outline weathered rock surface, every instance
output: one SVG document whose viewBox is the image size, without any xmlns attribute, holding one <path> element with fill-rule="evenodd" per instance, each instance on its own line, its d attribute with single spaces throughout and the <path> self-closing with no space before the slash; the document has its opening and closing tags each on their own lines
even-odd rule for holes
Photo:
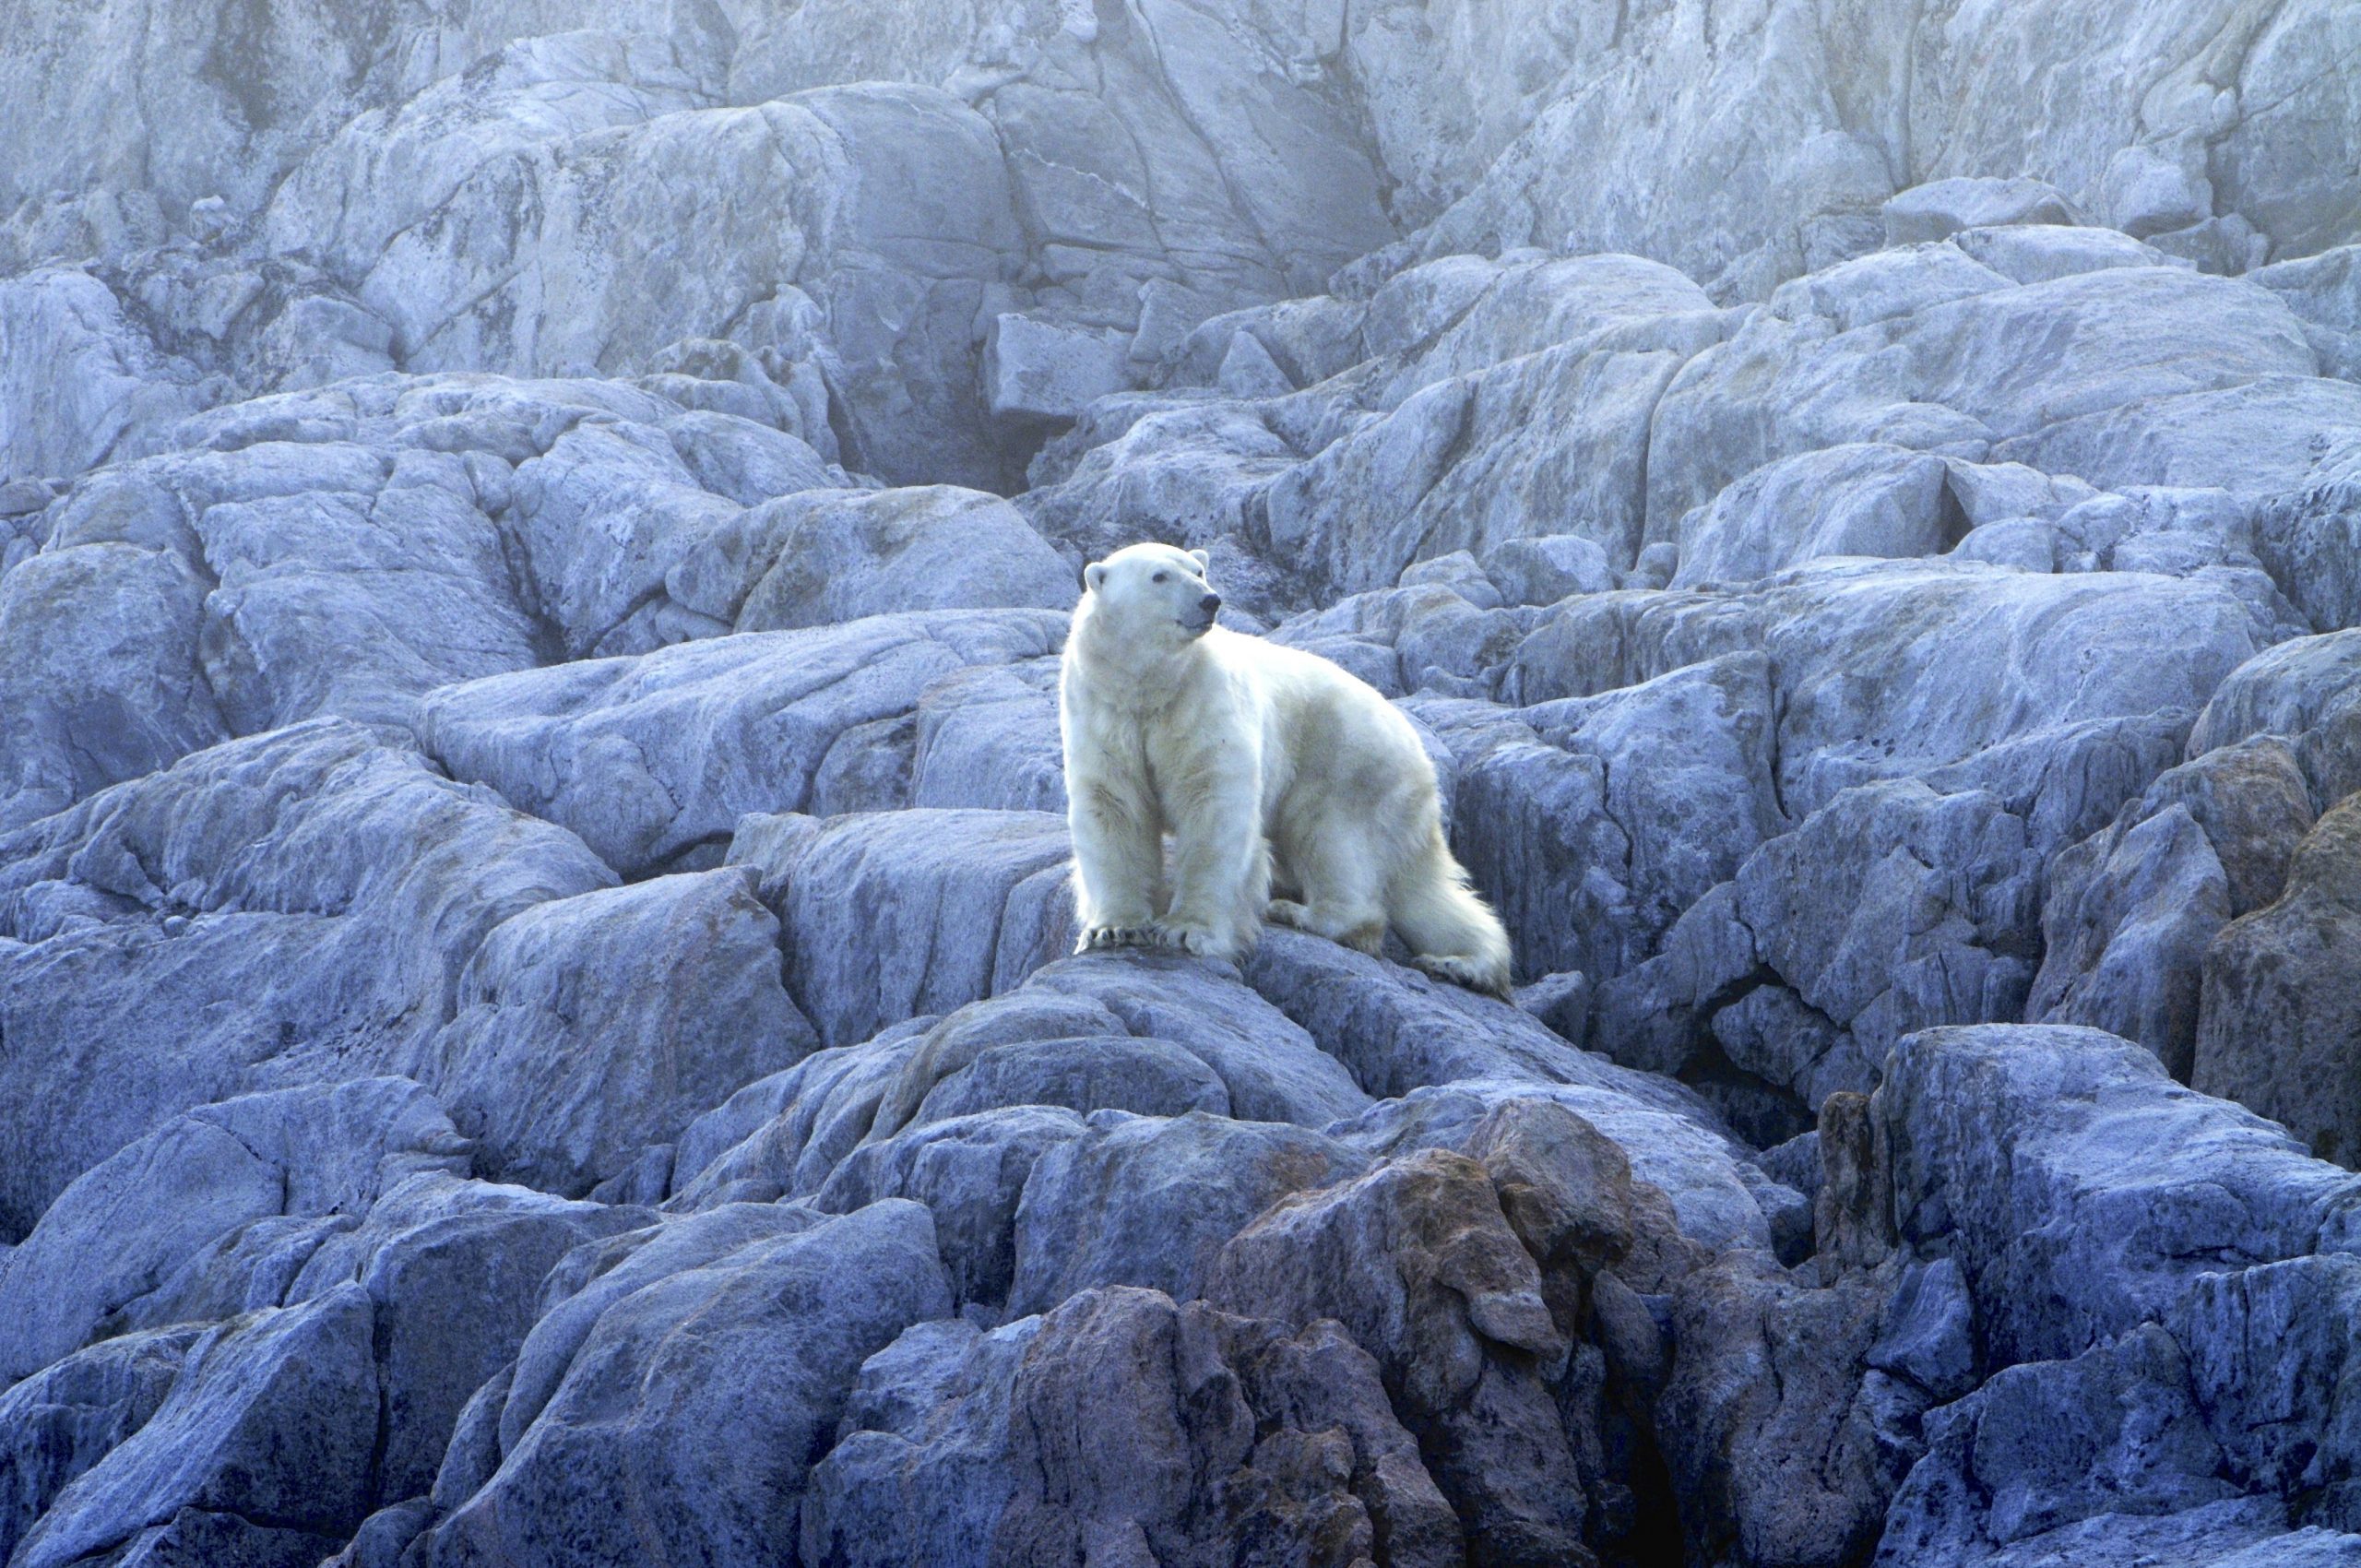
<svg viewBox="0 0 2361 1568">
<path fill-rule="evenodd" d="M 2332 0 L 1861 5 L 1013 0 L 18 3 L 0 21 L 0 1560 L 27 1564 L 902 1563 L 1950 1565 L 2361 1563 L 2361 32 Z M 1451 844 L 1515 939 L 1515 1006 L 1280 929 L 1236 964 L 1074 947 L 1057 669 L 1084 563 L 1144 537 L 1206 551 L 1227 624 L 1333 658 L 1398 704 L 1435 763 Z"/>
<path fill-rule="evenodd" d="M 177 1114 L 248 1091 L 413 1071 L 456 1005 L 462 977 L 479 944 L 508 918 L 541 902 L 609 886 L 614 875 L 573 836 L 440 776 L 416 754 L 342 720 L 320 720 L 209 750 L 7 837 L 0 1007 L 9 1048 L 0 1075 L 10 1140 L 0 1211 L 20 1234 L 75 1177 Z"/>
<path fill-rule="evenodd" d="M 435 1528 L 427 1555 L 432 1562 L 564 1562 L 584 1550 L 620 1562 L 646 1555 L 641 1530 L 656 1526 L 675 1548 L 726 1561 L 793 1551 L 810 1455 L 834 1426 L 860 1364 L 913 1322 L 947 1315 L 950 1304 L 928 1214 L 919 1205 L 895 1201 L 699 1260 L 693 1253 L 627 1290 L 609 1292 L 590 1322 L 569 1324 L 570 1353 L 553 1384 L 513 1385 L 501 1418 L 497 1467 Z M 518 1371 L 537 1362 L 528 1340 Z"/>
<path fill-rule="evenodd" d="M 2348 798 L 2301 839 L 2288 863 L 2286 894 L 2275 903 L 2224 928 L 2204 954 L 2205 980 L 2190 1080 L 2199 1088 L 2231 1098 L 2283 1123 L 2318 1156 L 2351 1167 L 2361 1162 L 2361 1104 L 2354 1099 L 2349 1064 L 2361 1048 L 2361 1007 L 2351 980 L 2361 945 L 2361 798 Z"/>
<path fill-rule="evenodd" d="M 1053 653 L 1063 640 L 1063 618 L 1042 611 L 922 612 L 876 617 L 836 627 L 699 641 L 631 659 L 594 660 L 444 689 L 426 703 L 418 724 L 421 745 L 456 777 L 487 784 L 538 815 L 570 827 L 621 873 L 631 875 L 702 858 L 716 864 L 742 814 L 807 810 L 825 783 L 847 774 L 849 798 L 827 803 L 837 811 L 905 805 L 911 717 L 932 683 L 961 671 Z"/>
</svg>

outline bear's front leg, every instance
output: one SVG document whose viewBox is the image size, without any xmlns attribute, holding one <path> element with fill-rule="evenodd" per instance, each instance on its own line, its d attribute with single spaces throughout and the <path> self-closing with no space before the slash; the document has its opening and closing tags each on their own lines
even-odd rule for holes
<svg viewBox="0 0 2361 1568">
<path fill-rule="evenodd" d="M 1169 909 L 1151 927 L 1157 944 L 1191 954 L 1233 960 L 1243 956 L 1260 925 L 1270 890 L 1270 855 L 1263 832 L 1260 777 L 1252 765 L 1210 766 L 1189 778 L 1180 790 L 1169 793 L 1165 803 L 1173 832 L 1173 895 Z"/>
<path fill-rule="evenodd" d="M 1162 872 L 1162 832 L 1154 806 L 1142 790 L 1127 790 L 1115 780 L 1084 776 L 1071 780 L 1069 823 L 1074 859 L 1078 935 L 1075 953 L 1154 944 L 1155 895 Z"/>
</svg>

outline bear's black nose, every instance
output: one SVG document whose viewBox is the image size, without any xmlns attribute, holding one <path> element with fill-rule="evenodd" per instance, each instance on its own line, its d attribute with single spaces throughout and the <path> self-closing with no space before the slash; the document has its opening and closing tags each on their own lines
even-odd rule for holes
<svg viewBox="0 0 2361 1568">
<path fill-rule="evenodd" d="M 1200 600 L 1200 609 L 1209 617 L 1217 612 L 1223 602 L 1217 594 L 1208 593 Z"/>
</svg>

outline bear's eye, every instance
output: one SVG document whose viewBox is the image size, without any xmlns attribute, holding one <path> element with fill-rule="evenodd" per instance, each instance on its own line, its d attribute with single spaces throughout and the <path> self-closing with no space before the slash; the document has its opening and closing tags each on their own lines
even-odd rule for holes
<svg viewBox="0 0 2361 1568">
<path fill-rule="evenodd" d="M 1159 571 L 1154 574 L 1152 581 L 1158 584 L 1168 581 L 1168 574 Z"/>
</svg>

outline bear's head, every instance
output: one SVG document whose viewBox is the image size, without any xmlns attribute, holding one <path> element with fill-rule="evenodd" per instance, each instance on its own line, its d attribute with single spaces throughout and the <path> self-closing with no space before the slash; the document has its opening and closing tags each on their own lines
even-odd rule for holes
<svg viewBox="0 0 2361 1568">
<path fill-rule="evenodd" d="M 1085 610 L 1094 629 L 1143 654 L 1157 649 L 1178 651 L 1201 637 L 1213 624 L 1222 601 L 1206 583 L 1207 553 L 1145 542 L 1125 548 L 1085 568 Z"/>
</svg>

